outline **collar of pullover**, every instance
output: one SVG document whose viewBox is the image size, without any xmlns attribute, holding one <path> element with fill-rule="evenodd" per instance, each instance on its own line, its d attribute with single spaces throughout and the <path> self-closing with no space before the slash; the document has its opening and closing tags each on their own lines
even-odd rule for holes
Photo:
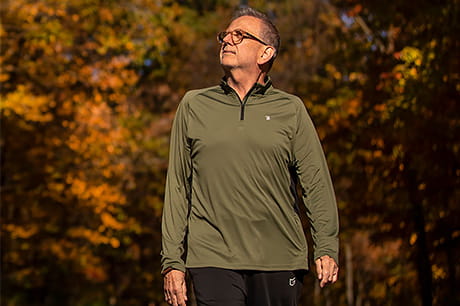
<svg viewBox="0 0 460 306">
<path fill-rule="evenodd" d="M 265 79 L 265 84 L 256 83 L 251 89 L 248 94 L 258 94 L 263 95 L 271 86 L 272 88 L 272 83 L 271 78 L 267 76 Z M 227 79 L 226 77 L 223 77 L 220 85 L 223 90 L 224 90 L 225 94 L 228 94 L 235 90 L 228 84 Z"/>
</svg>

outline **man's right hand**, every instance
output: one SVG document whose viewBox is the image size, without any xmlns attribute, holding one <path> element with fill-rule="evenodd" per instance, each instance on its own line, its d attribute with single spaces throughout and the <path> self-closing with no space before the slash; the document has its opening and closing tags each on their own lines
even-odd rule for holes
<svg viewBox="0 0 460 306">
<path fill-rule="evenodd" d="M 185 277 L 185 273 L 181 271 L 177 270 L 171 270 L 164 275 L 164 287 L 165 299 L 168 304 L 175 306 L 186 306 L 187 297 L 186 292 L 187 291 Z"/>
</svg>

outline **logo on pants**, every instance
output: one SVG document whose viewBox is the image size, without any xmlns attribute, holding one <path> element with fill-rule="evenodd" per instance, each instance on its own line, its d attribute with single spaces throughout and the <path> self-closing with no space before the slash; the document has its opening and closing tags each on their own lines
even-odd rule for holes
<svg viewBox="0 0 460 306">
<path fill-rule="evenodd" d="M 289 279 L 289 284 L 291 287 L 295 285 L 296 281 L 296 278 L 295 277 L 291 279 Z"/>
</svg>

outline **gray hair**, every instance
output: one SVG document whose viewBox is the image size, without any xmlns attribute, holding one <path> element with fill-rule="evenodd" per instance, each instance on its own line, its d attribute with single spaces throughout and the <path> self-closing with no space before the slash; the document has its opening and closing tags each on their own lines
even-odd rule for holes
<svg viewBox="0 0 460 306">
<path fill-rule="evenodd" d="M 270 63 L 271 65 L 278 54 L 280 46 L 280 37 L 279 32 L 276 27 L 266 14 L 265 14 L 250 7 L 242 7 L 235 12 L 233 16 L 232 21 L 240 17 L 245 16 L 249 16 L 254 17 L 262 21 L 264 25 L 264 28 L 261 35 L 262 35 L 261 39 L 267 43 L 275 48 L 275 53 Z"/>
</svg>

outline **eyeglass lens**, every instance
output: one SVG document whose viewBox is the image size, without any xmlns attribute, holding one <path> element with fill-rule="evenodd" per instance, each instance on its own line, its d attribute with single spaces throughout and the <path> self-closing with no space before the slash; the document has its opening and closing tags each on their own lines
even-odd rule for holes
<svg viewBox="0 0 460 306">
<path fill-rule="evenodd" d="M 242 32 L 237 30 L 231 32 L 233 42 L 236 44 L 238 44 L 242 41 L 244 36 Z"/>
<path fill-rule="evenodd" d="M 231 35 L 231 39 L 234 44 L 238 44 L 242 41 L 244 36 L 242 32 L 237 30 L 235 30 L 231 32 L 220 32 L 218 35 L 218 41 L 221 43 L 223 43 L 226 36 L 229 34 Z"/>
</svg>

